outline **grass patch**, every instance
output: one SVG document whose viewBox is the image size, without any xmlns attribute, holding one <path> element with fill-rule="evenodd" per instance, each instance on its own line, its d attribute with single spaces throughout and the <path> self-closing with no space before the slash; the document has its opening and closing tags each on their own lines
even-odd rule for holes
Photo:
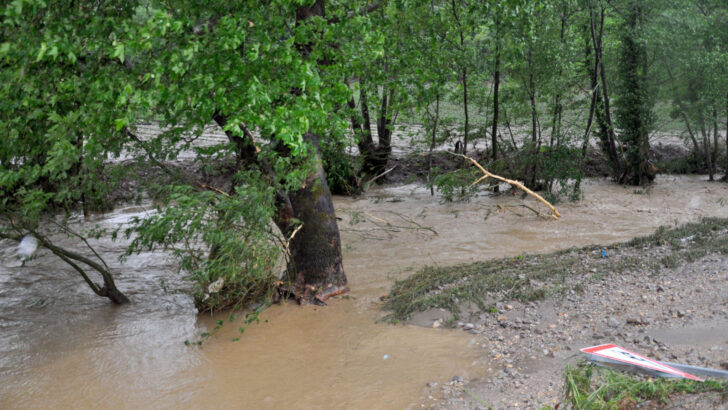
<svg viewBox="0 0 728 410">
<path fill-rule="evenodd" d="M 704 218 L 700 222 L 687 224 L 676 227 L 661 227 L 652 235 L 636 238 L 628 242 L 606 246 L 590 246 L 577 249 L 570 249 L 546 255 L 524 255 L 446 267 L 425 267 L 405 280 L 396 281 L 383 307 L 392 312 L 386 317 L 391 320 L 406 320 L 414 313 L 434 308 L 448 309 L 456 319 L 460 314 L 460 306 L 468 302 L 476 304 L 483 313 L 489 310 L 485 300 L 516 300 L 527 302 L 542 299 L 574 289 L 583 291 L 583 280 L 604 278 L 604 276 L 639 269 L 648 270 L 651 275 L 663 268 L 675 268 L 686 262 L 694 261 L 708 254 L 728 254 L 728 219 L 716 218 Z M 657 249 L 668 255 L 661 258 L 655 258 L 652 252 Z M 602 251 L 606 252 L 607 257 L 602 259 Z"/>
<path fill-rule="evenodd" d="M 567 368 L 565 375 L 565 401 L 571 409 L 618 409 L 635 408 L 649 400 L 653 405 L 646 408 L 659 408 L 671 405 L 681 407 L 686 395 L 693 395 L 697 394 L 706 395 L 705 399 L 720 402 L 728 398 L 728 381 L 723 380 L 717 381 L 710 380 L 702 382 L 684 379 L 668 379 L 660 378 L 652 379 L 623 373 L 589 364 L 584 363 L 572 368 Z"/>
</svg>

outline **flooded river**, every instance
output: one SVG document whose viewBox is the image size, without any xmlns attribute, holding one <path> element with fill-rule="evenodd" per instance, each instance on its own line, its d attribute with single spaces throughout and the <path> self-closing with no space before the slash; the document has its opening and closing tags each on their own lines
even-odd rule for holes
<svg viewBox="0 0 728 410">
<path fill-rule="evenodd" d="M 428 381 L 447 382 L 452 376 L 483 377 L 489 364 L 480 360 L 475 339 L 464 332 L 377 323 L 381 315 L 379 297 L 387 292 L 393 280 L 409 275 L 414 268 L 427 264 L 452 264 L 523 253 L 548 252 L 573 246 L 619 241 L 650 232 L 660 225 L 696 220 L 702 216 L 728 216 L 728 184 L 706 183 L 702 177 L 660 176 L 654 189 L 647 193 L 596 179 L 586 182 L 584 201 L 558 205 L 562 217 L 559 221 L 540 218 L 519 204 L 541 209 L 533 200 L 510 195 L 480 196 L 467 203 L 443 204 L 418 185 L 377 188 L 361 198 L 336 198 L 345 251 L 344 265 L 352 287 L 348 298 L 333 299 L 327 307 L 274 306 L 261 314 L 261 323 L 249 325 L 238 342 L 240 319 L 227 321 L 227 316 L 197 317 L 190 298 L 181 292 L 187 285 L 164 254 L 148 253 L 129 258 L 123 266 L 116 261 L 124 244 L 102 241 L 99 246 L 117 274 L 117 284 L 134 302 L 118 308 L 91 293 L 79 276 L 46 251 L 20 268 L 6 262 L 0 269 L 0 408 L 185 408 L 406 408 L 419 400 Z M 133 206 L 97 218 L 94 222 L 111 227 L 146 210 Z M 227 322 L 202 348 L 185 346 L 184 340 L 195 340 L 219 319 Z"/>
</svg>

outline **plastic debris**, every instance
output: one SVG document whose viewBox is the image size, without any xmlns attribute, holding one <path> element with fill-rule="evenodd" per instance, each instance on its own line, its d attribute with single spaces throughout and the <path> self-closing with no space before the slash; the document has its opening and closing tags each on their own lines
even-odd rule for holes
<svg viewBox="0 0 728 410">
<path fill-rule="evenodd" d="M 38 247 L 38 242 L 36 238 L 31 235 L 25 235 L 21 240 L 18 246 L 16 254 L 20 259 L 24 261 L 30 258 L 36 251 Z"/>
<path fill-rule="evenodd" d="M 586 353 L 588 360 L 600 365 L 617 369 L 638 372 L 660 377 L 677 378 L 684 378 L 699 381 L 703 381 L 702 379 L 686 372 L 628 350 L 614 344 L 606 344 L 582 349 L 581 352 Z"/>
<path fill-rule="evenodd" d="M 222 288 L 224 284 L 224 279 L 225 278 L 221 277 L 212 283 L 208 286 L 208 292 L 211 293 L 215 293 L 219 292 Z"/>
</svg>

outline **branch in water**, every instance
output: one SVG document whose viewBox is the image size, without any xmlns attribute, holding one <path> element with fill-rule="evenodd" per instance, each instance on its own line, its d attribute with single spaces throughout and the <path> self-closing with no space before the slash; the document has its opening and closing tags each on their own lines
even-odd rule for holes
<svg viewBox="0 0 728 410">
<path fill-rule="evenodd" d="M 487 178 L 492 178 L 507 183 L 520 189 L 527 193 L 528 195 L 532 196 L 545 205 L 551 210 L 552 214 L 551 216 L 555 219 L 560 219 L 560 214 L 554 206 L 538 194 L 532 191 L 519 182 L 517 181 L 508 179 L 489 172 L 474 159 L 465 155 L 452 153 L 450 154 L 459 156 L 473 163 L 484 175 L 473 183 L 472 185 L 476 185 Z"/>
</svg>

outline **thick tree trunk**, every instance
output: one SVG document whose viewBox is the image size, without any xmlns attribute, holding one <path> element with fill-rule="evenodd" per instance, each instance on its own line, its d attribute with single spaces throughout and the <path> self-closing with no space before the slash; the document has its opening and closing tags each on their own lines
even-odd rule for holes
<svg viewBox="0 0 728 410">
<path fill-rule="evenodd" d="M 620 182 L 626 184 L 643 186 L 651 183 L 655 176 L 654 171 L 649 162 L 649 144 L 650 114 L 651 108 L 647 94 L 647 85 L 648 71 L 646 49 L 640 38 L 640 31 L 644 17 L 642 10 L 638 1 L 634 0 L 629 4 L 629 9 L 622 28 L 621 55 L 619 67 L 621 80 L 620 93 L 620 103 L 617 113 L 621 129 L 621 139 L 626 152 L 626 167 Z"/>
<path fill-rule="evenodd" d="M 291 238 L 289 245 L 290 260 L 286 279 L 291 281 L 292 288 L 288 288 L 299 303 L 322 303 L 328 298 L 348 291 L 347 280 L 343 267 L 339 232 L 330 191 L 327 184 L 321 160 L 318 137 L 309 133 L 303 137 L 314 149 L 316 168 L 308 177 L 301 188 L 293 192 L 277 191 L 276 196 L 277 210 L 274 221 L 286 238 Z M 276 178 L 273 168 L 263 159 L 258 159 L 252 135 L 244 126 L 244 135 L 238 136 L 227 130 L 226 134 L 235 147 L 238 160 L 255 166 L 270 177 L 272 181 Z M 213 119 L 223 128 L 227 123 L 227 117 L 217 112 Z M 294 219 L 301 223 L 301 228 L 297 232 Z"/>
<path fill-rule="evenodd" d="M 310 302 L 320 303 L 331 297 L 348 291 L 342 260 L 341 243 L 333 203 L 320 159 L 320 152 L 318 137 L 310 133 L 305 135 L 304 139 L 315 147 L 317 156 L 316 169 L 306 180 L 303 187 L 288 194 L 288 201 L 282 204 L 275 222 L 288 238 L 293 236 L 289 244 L 290 259 L 288 267 L 288 279 L 293 283 L 296 300 L 303 304 Z M 296 232 L 297 226 L 293 224 L 293 217 L 302 223 L 300 230 Z"/>
</svg>

